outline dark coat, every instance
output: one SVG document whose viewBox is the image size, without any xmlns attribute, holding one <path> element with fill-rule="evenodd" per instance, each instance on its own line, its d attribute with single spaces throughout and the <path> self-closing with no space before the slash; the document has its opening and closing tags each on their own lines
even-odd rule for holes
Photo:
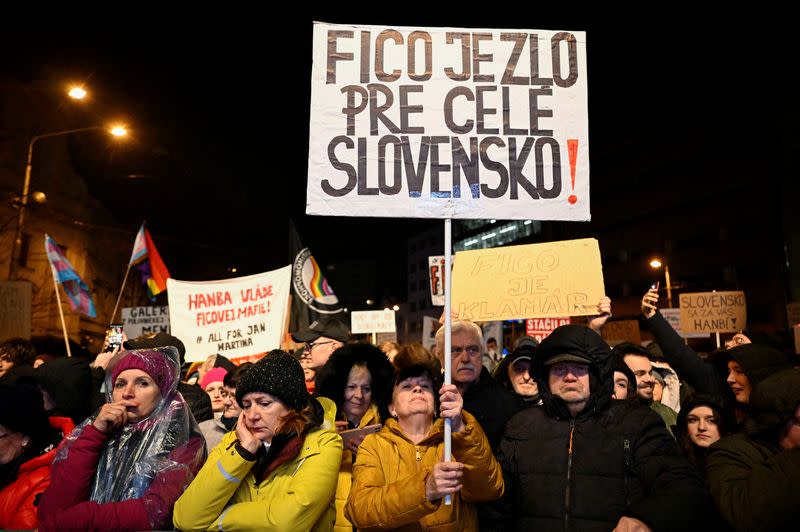
<svg viewBox="0 0 800 532">
<path fill-rule="evenodd" d="M 197 423 L 214 418 L 213 412 L 209 395 L 201 388 L 197 385 L 191 385 L 180 381 L 177 386 L 177 390 L 182 395 Z"/>
<path fill-rule="evenodd" d="M 639 519 L 656 530 L 689 530 L 710 503 L 699 476 L 684 458 L 660 417 L 638 401 L 612 401 L 613 371 L 609 348 L 595 332 L 581 325 L 562 326 L 541 343 L 533 364 L 544 407 L 524 410 L 511 419 L 500 447 L 498 459 L 503 467 L 507 492 L 516 530 L 611 530 L 623 515 Z M 591 396 L 583 410 L 575 417 L 571 415 L 565 402 L 551 393 L 548 383 L 546 361 L 554 356 L 567 353 L 580 355 L 591 360 L 589 367 Z"/>
<path fill-rule="evenodd" d="M 745 424 L 746 432 L 724 438 L 710 447 L 706 457 L 706 476 L 715 504 L 724 518 L 735 530 L 797 530 L 800 517 L 800 447 L 783 451 L 778 444 L 779 431 L 795 416 L 800 400 L 800 369 L 787 369 L 757 384 L 752 394 L 750 416 Z"/>
<path fill-rule="evenodd" d="M 515 397 L 515 395 L 504 388 L 493 379 L 486 368 L 482 368 L 478 381 L 469 386 L 463 396 L 463 408 L 475 417 L 486 435 L 492 449 L 496 451 L 501 439 L 508 420 L 523 406 Z"/>
</svg>

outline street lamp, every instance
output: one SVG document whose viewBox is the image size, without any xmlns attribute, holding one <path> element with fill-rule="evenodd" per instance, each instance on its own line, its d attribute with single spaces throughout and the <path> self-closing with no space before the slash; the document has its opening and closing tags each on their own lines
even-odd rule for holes
<svg viewBox="0 0 800 532">
<path fill-rule="evenodd" d="M 69 89 L 68 96 L 77 100 L 83 100 L 87 95 L 87 91 L 83 87 L 79 86 L 74 86 Z"/>
<path fill-rule="evenodd" d="M 668 307 L 672 309 L 672 303 L 671 284 L 669 270 L 668 265 L 662 263 L 662 261 L 658 258 L 652 258 L 649 264 L 653 269 L 657 269 L 664 266 L 666 284 Z"/>
<path fill-rule="evenodd" d="M 17 222 L 14 239 L 12 243 L 11 256 L 11 262 L 9 272 L 9 280 L 16 280 L 17 261 L 16 252 L 21 247 L 22 233 L 25 217 L 25 210 L 29 203 L 29 193 L 32 164 L 32 156 L 35 143 L 40 139 L 61 136 L 96 130 L 102 130 L 107 129 L 103 126 L 91 126 L 89 127 L 79 128 L 49 133 L 33 136 L 30 141 L 28 146 L 27 159 L 22 193 L 19 198 L 19 202 Z M 127 130 L 122 126 L 114 126 L 110 131 L 112 135 L 119 137 L 127 134 Z"/>
</svg>

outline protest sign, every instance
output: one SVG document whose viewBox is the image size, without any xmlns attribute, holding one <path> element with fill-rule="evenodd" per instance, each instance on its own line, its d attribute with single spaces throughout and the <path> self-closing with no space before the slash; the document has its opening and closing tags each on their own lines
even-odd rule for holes
<svg viewBox="0 0 800 532">
<path fill-rule="evenodd" d="M 170 333 L 169 310 L 169 306 L 146 306 L 144 307 L 131 307 L 123 308 L 121 312 L 121 316 L 123 327 L 123 331 L 130 340 L 139 336 L 161 332 L 166 333 Z"/>
<path fill-rule="evenodd" d="M 487 219 L 589 220 L 589 154 L 586 43 L 585 32 L 568 31 L 481 29 L 341 25 L 314 23 L 307 201 L 306 213 L 320 215 Z"/>
<path fill-rule="evenodd" d="M 686 293 L 680 295 L 680 312 L 681 330 L 688 333 L 711 333 L 738 332 L 746 327 L 746 303 L 744 291 L 725 291 L 720 292 Z"/>
<path fill-rule="evenodd" d="M 445 306 L 445 256 L 429 256 L 429 273 L 431 294 L 432 306 Z"/>
<path fill-rule="evenodd" d="M 525 320 L 526 326 L 526 335 L 534 338 L 539 342 L 551 334 L 557 327 L 571 323 L 570 317 L 563 317 L 561 318 L 530 318 Z"/>
<path fill-rule="evenodd" d="M 597 306 L 604 293 L 602 270 L 598 242 L 594 238 L 458 252 L 453 272 L 452 307 L 459 318 L 477 321 L 592 315 L 597 314 Z"/>
<path fill-rule="evenodd" d="M 674 330 L 683 338 L 707 338 L 710 333 L 688 333 L 682 330 L 681 325 L 680 312 L 680 308 L 663 308 L 658 310 L 661 314 Z"/>
<path fill-rule="evenodd" d="M 423 329 L 421 341 L 422 345 L 429 350 L 433 350 L 435 343 L 435 335 L 440 326 L 437 318 L 429 316 L 423 316 Z"/>
<path fill-rule="evenodd" d="M 244 357 L 278 348 L 285 322 L 291 278 L 291 266 L 250 276 L 223 280 L 191 282 L 168 279 L 169 316 L 173 335 L 183 339 L 186 349 L 186 361 L 204 360 L 209 355 L 219 353 L 229 358 Z"/>
<path fill-rule="evenodd" d="M 355 334 L 372 333 L 379 333 L 396 332 L 395 310 L 383 310 L 381 311 L 355 311 L 351 312 L 351 333 Z"/>
<path fill-rule="evenodd" d="M 26 281 L 2 281 L 0 285 L 0 341 L 16 337 L 29 339 L 31 332 L 31 319 L 32 311 L 31 307 L 32 289 L 31 283 Z"/>
<path fill-rule="evenodd" d="M 601 334 L 603 338 L 609 345 L 613 346 L 625 342 L 629 342 L 637 345 L 641 345 L 641 337 L 638 320 L 618 320 L 614 321 L 610 320 L 605 323 L 601 330 Z"/>
</svg>

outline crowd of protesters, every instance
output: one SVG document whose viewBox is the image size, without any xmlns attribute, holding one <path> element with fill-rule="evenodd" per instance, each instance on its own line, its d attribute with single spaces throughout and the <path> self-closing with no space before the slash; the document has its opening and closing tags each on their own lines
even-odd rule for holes
<svg viewBox="0 0 800 532">
<path fill-rule="evenodd" d="M 603 298 L 589 323 L 562 325 L 540 342 L 524 335 L 508 346 L 508 353 L 471 321 L 453 319 L 450 354 L 444 352 L 444 328 L 439 329 L 431 352 L 419 345 L 351 343 L 346 324 L 324 318 L 291 335 L 303 347 L 292 353 L 274 349 L 255 363 L 235 364 L 219 354 L 199 363 L 186 365 L 184 343 L 165 333 L 124 341 L 121 347 L 106 349 L 92 361 L 38 353 L 29 341 L 13 338 L 0 347 L 0 529 L 83 530 L 486 530 L 773 530 L 795 529 L 800 515 L 800 373 L 794 357 L 765 334 L 744 330 L 707 358 L 697 354 L 658 312 L 658 292 L 650 289 L 641 300 L 642 320 L 655 339 L 649 346 L 625 343 L 610 347 L 599 333 L 611 314 L 611 300 Z M 452 384 L 442 383 L 445 356 L 451 357 Z M 452 434 L 451 459 L 444 460 L 446 431 Z"/>
</svg>

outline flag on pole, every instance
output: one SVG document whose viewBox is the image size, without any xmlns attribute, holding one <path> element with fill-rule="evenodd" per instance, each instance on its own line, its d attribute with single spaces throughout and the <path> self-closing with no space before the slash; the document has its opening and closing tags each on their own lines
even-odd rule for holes
<svg viewBox="0 0 800 532">
<path fill-rule="evenodd" d="M 53 275 L 55 281 L 63 286 L 66 294 L 69 298 L 71 309 L 92 318 L 96 318 L 96 313 L 95 306 L 88 287 L 76 272 L 61 250 L 52 238 L 45 234 L 45 247 L 48 259 Z"/>
<path fill-rule="evenodd" d="M 136 237 L 134 244 L 129 266 L 136 266 L 141 273 L 142 277 L 142 282 L 146 285 L 150 299 L 152 299 L 161 292 L 166 291 L 167 287 L 166 282 L 170 275 L 155 246 L 149 232 L 143 223 Z"/>
</svg>

